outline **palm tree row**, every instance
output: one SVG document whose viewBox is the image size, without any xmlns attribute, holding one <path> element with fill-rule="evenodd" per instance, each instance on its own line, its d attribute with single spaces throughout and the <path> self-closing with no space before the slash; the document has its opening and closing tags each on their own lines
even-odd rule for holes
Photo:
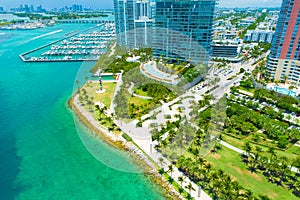
<svg viewBox="0 0 300 200">
<path fill-rule="evenodd" d="M 247 200 L 270 199 L 265 196 L 261 196 L 258 198 L 254 196 L 253 192 L 240 186 L 238 182 L 234 180 L 227 174 L 223 170 L 219 170 L 213 169 L 211 164 L 206 160 L 202 157 L 199 157 L 195 162 L 191 158 L 187 158 L 181 155 L 177 162 L 176 166 L 186 175 L 194 182 L 198 184 L 204 190 L 208 191 L 210 195 L 213 199 L 231 200 L 234 199 Z M 181 179 L 177 181 L 183 181 Z"/>
<path fill-rule="evenodd" d="M 278 157 L 276 153 L 274 148 L 269 148 L 268 152 L 269 156 L 262 155 L 262 150 L 259 146 L 254 149 L 253 150 L 249 143 L 246 143 L 244 148 L 247 153 L 242 155 L 242 159 L 247 165 L 249 170 L 256 173 L 262 173 L 268 180 L 268 181 L 281 187 L 286 188 L 291 190 L 295 196 L 300 197 L 300 189 L 299 187 L 300 183 L 299 176 L 300 178 L 300 173 L 295 173 L 291 171 L 291 167 L 289 167 L 288 159 L 285 157 Z M 298 166 L 297 162 L 299 162 L 300 156 L 299 156 L 290 164 Z"/>
</svg>

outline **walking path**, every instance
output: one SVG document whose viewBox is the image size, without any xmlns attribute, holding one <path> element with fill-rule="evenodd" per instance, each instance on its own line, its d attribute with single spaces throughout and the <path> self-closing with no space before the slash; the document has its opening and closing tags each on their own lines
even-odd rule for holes
<svg viewBox="0 0 300 200">
<path fill-rule="evenodd" d="M 137 120 L 127 123 L 121 120 L 114 119 L 115 124 L 125 133 L 127 133 L 133 140 L 143 151 L 161 167 L 166 171 L 168 171 L 168 165 L 171 165 L 170 161 L 164 158 L 163 155 L 156 151 L 153 144 L 149 126 L 143 127 L 136 127 Z M 189 116 L 191 101 L 192 100 L 186 97 L 193 96 L 196 102 L 202 98 L 201 95 L 207 91 L 212 88 L 205 87 L 195 92 L 191 91 L 194 89 L 189 89 L 186 93 L 170 102 L 161 104 L 162 106 L 150 112 L 146 115 L 142 117 L 143 120 L 146 116 L 150 116 L 157 112 L 157 120 L 158 124 L 166 122 L 164 115 L 167 108 L 170 111 L 168 107 L 179 101 L 183 102 L 177 106 L 185 106 L 184 113 L 187 116 Z M 194 199 L 199 200 L 211 200 L 211 198 L 193 182 L 175 167 L 174 168 L 174 172 L 166 172 L 177 182 L 180 175 L 181 176 L 186 177 L 183 186 L 184 190 L 190 182 L 195 190 L 191 190 L 191 195 Z M 223 77 L 219 82 L 220 87 L 217 88 L 211 92 L 211 95 L 218 99 L 222 97 L 229 89 L 234 83 L 238 81 L 242 78 L 243 74 L 241 74 L 232 80 L 227 80 L 228 77 Z M 246 152 L 223 141 L 220 141 L 220 144 L 240 154 L 244 153 Z M 122 79 L 122 75 L 120 75 L 116 88 L 114 95 L 114 98 L 123 83 Z M 114 113 L 115 104 L 112 102 L 110 109 L 111 113 Z M 165 164 L 161 165 L 159 159 L 163 158 Z M 128 91 L 132 93 L 133 84 L 132 83 Z M 249 64 L 246 69 L 249 68 L 250 70 L 252 66 Z M 293 171 L 297 171 L 299 169 L 292 168 Z M 238 71 L 237 67 L 234 71 Z"/>
<path fill-rule="evenodd" d="M 114 99 L 120 89 L 122 84 L 123 84 L 122 75 L 123 75 L 123 71 L 121 71 L 121 73 L 119 75 L 118 81 L 115 89 L 114 94 L 112 99 Z M 115 109 L 115 105 L 113 101 L 112 100 L 110 107 L 110 113 L 114 114 L 115 112 L 114 107 Z"/>
<path fill-rule="evenodd" d="M 139 98 L 144 99 L 154 99 L 151 97 L 146 96 L 138 95 L 134 93 L 133 93 L 132 89 L 133 91 L 134 84 L 135 83 L 131 82 L 131 86 L 128 88 L 128 92 L 132 95 Z"/>
</svg>

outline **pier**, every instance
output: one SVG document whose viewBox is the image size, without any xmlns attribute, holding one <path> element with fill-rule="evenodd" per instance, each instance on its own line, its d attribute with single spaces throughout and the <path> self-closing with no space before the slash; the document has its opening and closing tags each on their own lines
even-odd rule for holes
<svg viewBox="0 0 300 200">
<path fill-rule="evenodd" d="M 103 54 L 107 51 L 107 47 L 109 43 L 115 39 L 115 33 L 114 24 L 111 24 L 106 21 L 106 23 L 99 24 L 91 28 L 81 31 L 74 31 L 67 33 L 65 37 L 61 39 L 52 42 L 19 55 L 23 62 L 68 62 L 97 61 L 100 57 Z M 37 55 L 32 56 L 28 55 L 39 50 L 46 48 L 46 49 Z M 96 29 L 97 28 L 101 29 L 93 31 L 92 29 Z"/>
<path fill-rule="evenodd" d="M 66 39 L 74 36 L 80 33 L 78 32 L 80 31 L 73 31 L 72 33 L 61 39 L 57 40 L 45 45 L 39 47 L 32 50 L 31 50 L 19 55 L 19 56 L 23 62 L 33 62 L 29 60 L 26 60 L 24 57 L 29 54 L 44 48 L 57 43 L 62 41 Z"/>
</svg>

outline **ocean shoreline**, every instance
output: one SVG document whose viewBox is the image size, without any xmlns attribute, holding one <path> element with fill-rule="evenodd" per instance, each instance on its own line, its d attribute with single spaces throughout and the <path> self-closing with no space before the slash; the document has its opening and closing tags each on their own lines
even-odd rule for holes
<svg viewBox="0 0 300 200">
<path fill-rule="evenodd" d="M 121 135 L 119 136 L 106 133 L 106 131 L 101 130 L 100 124 L 97 126 L 88 119 L 91 117 L 95 120 L 88 111 L 81 109 L 85 109 L 78 103 L 78 94 L 75 93 L 68 101 L 68 105 L 73 112 L 84 125 L 96 136 L 100 139 L 113 147 L 126 152 L 132 157 L 133 157 L 134 163 L 141 167 L 144 172 L 144 175 L 150 177 L 152 182 L 153 183 L 160 187 L 164 190 L 163 194 L 166 199 L 183 199 L 176 190 L 168 184 L 168 181 L 161 177 L 157 172 L 158 169 L 156 168 L 154 163 L 148 157 L 145 153 L 139 154 L 134 150 L 136 149 L 141 150 L 138 146 L 132 143 L 127 142 Z M 85 116 L 89 114 L 91 116 Z"/>
</svg>

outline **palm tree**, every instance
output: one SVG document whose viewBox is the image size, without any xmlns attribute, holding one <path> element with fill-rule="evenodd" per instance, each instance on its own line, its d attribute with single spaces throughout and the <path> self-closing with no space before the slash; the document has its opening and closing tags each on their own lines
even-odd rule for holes
<svg viewBox="0 0 300 200">
<path fill-rule="evenodd" d="M 255 199 L 254 195 L 252 191 L 248 189 L 247 188 L 244 194 L 244 197 L 248 200 L 254 200 Z"/>
<path fill-rule="evenodd" d="M 270 161 L 271 163 L 272 161 L 274 156 L 275 158 L 276 154 L 275 149 L 274 147 L 270 147 L 268 150 L 268 154 L 269 152 L 271 154 Z"/>
<path fill-rule="evenodd" d="M 288 76 L 285 75 L 284 78 L 284 82 L 286 83 Z"/>
<path fill-rule="evenodd" d="M 192 190 L 195 191 L 195 189 L 193 187 L 191 182 L 189 182 L 189 183 L 186 187 L 189 191 L 189 196 L 191 196 L 191 192 Z"/>
<path fill-rule="evenodd" d="M 247 165 L 249 163 L 249 159 L 251 155 L 252 148 L 249 142 L 247 142 L 246 144 L 245 142 L 244 148 L 247 154 Z"/>
<path fill-rule="evenodd" d="M 165 172 L 163 168 L 160 168 L 158 171 L 158 172 L 161 176 L 161 180 L 163 177 L 163 175 Z"/>
<path fill-rule="evenodd" d="M 212 167 L 213 166 L 209 163 L 208 163 L 204 165 L 205 170 L 209 173 L 211 171 Z M 207 174 L 207 173 L 206 172 L 206 174 Z"/>
<path fill-rule="evenodd" d="M 255 155 L 255 162 L 257 162 L 260 156 L 261 151 L 262 153 L 262 148 L 258 146 L 256 146 L 255 149 L 256 150 Z"/>
<path fill-rule="evenodd" d="M 289 91 L 288 96 L 290 96 L 290 94 L 295 87 L 292 85 L 291 85 L 288 87 Z"/>
<path fill-rule="evenodd" d="M 168 166 L 168 172 L 170 172 L 171 173 L 171 177 L 172 177 L 172 172 L 174 172 L 174 168 L 172 164 Z"/>
<path fill-rule="evenodd" d="M 205 161 L 203 157 L 199 157 L 197 160 L 197 161 L 199 164 L 201 168 L 201 170 Z"/>
<path fill-rule="evenodd" d="M 174 180 L 172 177 L 168 177 L 168 180 L 167 180 L 171 186 L 173 184 Z"/>
<path fill-rule="evenodd" d="M 185 177 L 181 176 L 180 177 L 179 175 L 178 180 L 181 184 L 181 188 L 184 181 Z"/>
<path fill-rule="evenodd" d="M 277 91 L 278 89 L 279 83 L 276 79 L 275 83 L 276 87 L 275 86 L 276 97 L 278 95 Z"/>
<path fill-rule="evenodd" d="M 159 157 L 158 160 L 160 164 L 161 167 L 164 163 L 164 159 L 161 157 Z"/>
</svg>

